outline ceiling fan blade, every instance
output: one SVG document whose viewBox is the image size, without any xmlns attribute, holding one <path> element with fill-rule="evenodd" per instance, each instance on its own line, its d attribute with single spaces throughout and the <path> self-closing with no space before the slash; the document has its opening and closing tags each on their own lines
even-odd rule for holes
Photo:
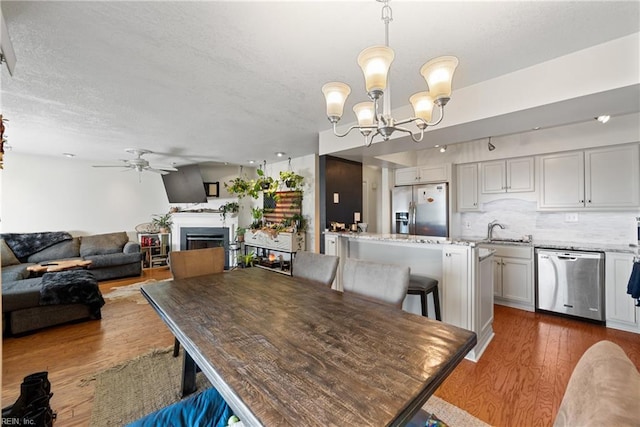
<svg viewBox="0 0 640 427">
<path fill-rule="evenodd" d="M 169 171 L 178 171 L 178 169 L 172 166 L 158 165 L 150 165 L 151 168 L 160 170 Z"/>
<path fill-rule="evenodd" d="M 169 171 L 162 170 L 149 167 L 144 170 L 147 171 L 148 171 L 165 175 L 169 173 Z"/>
<path fill-rule="evenodd" d="M 131 168 L 127 165 L 123 165 L 125 164 L 121 165 L 92 165 L 92 167 L 99 168 L 111 168 L 115 167 L 126 168 Z"/>
</svg>

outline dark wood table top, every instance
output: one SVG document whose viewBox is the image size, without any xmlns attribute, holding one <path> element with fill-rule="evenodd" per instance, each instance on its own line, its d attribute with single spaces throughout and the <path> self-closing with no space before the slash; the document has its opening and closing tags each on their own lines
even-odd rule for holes
<svg viewBox="0 0 640 427">
<path fill-rule="evenodd" d="M 283 426 L 381 426 L 406 424 L 454 368 L 476 344 L 476 336 L 473 332 L 297 279 L 258 268 L 249 268 L 213 275 L 143 285 L 142 292 L 212 383 L 246 425 Z"/>
</svg>

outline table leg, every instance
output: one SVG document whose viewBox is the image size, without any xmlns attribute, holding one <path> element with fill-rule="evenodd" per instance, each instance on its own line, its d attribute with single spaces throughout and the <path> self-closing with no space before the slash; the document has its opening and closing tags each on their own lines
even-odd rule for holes
<svg viewBox="0 0 640 427">
<path fill-rule="evenodd" d="M 196 373 L 197 367 L 195 362 L 186 350 L 184 352 L 183 365 L 182 388 L 182 398 L 196 391 Z"/>
</svg>

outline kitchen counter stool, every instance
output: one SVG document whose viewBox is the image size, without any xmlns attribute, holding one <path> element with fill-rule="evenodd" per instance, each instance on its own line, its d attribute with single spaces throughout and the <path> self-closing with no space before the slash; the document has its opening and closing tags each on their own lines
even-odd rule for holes
<svg viewBox="0 0 640 427">
<path fill-rule="evenodd" d="M 427 306 L 427 295 L 431 293 L 433 294 L 435 312 L 435 316 L 437 320 L 441 321 L 440 303 L 439 299 L 438 284 L 438 280 L 425 276 L 419 276 L 411 275 L 407 294 L 414 295 L 419 295 L 421 299 L 421 310 L 423 316 L 428 317 Z"/>
</svg>

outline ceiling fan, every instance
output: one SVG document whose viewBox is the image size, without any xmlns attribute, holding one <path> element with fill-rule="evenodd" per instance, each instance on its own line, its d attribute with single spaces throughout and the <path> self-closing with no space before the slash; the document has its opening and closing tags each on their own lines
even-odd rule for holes
<svg viewBox="0 0 640 427">
<path fill-rule="evenodd" d="M 125 170 L 134 170 L 140 172 L 140 173 L 146 171 L 153 172 L 165 175 L 172 171 L 178 171 L 175 167 L 170 166 L 150 165 L 149 161 L 141 157 L 146 154 L 152 154 L 153 152 L 149 150 L 143 149 L 127 148 L 125 151 L 136 156 L 134 159 L 122 160 L 123 164 L 117 165 L 93 165 L 93 167 L 116 167 L 125 168 Z"/>
</svg>

